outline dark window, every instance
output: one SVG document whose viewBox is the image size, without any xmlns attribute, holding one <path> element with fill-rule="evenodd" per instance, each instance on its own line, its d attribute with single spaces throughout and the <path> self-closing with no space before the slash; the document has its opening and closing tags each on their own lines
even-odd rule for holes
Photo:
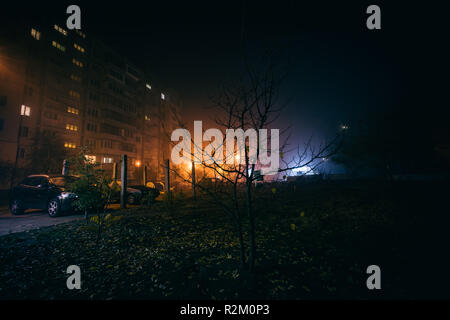
<svg viewBox="0 0 450 320">
<path fill-rule="evenodd" d="M 90 131 L 97 132 L 97 125 L 89 123 L 87 125 L 87 130 Z"/>
<path fill-rule="evenodd" d="M 0 106 L 6 106 L 7 102 L 7 97 L 5 96 L 0 96 Z"/>
<path fill-rule="evenodd" d="M 22 147 L 22 149 L 20 149 L 20 154 L 19 152 L 20 158 L 24 158 L 25 154 L 25 151 Z"/>
<path fill-rule="evenodd" d="M 98 117 L 98 111 L 99 110 L 95 109 L 88 108 L 88 113 L 87 111 L 88 115 L 89 115 L 93 117 Z"/>
<path fill-rule="evenodd" d="M 56 113 L 48 112 L 46 112 L 45 115 L 45 117 L 50 119 L 57 120 L 58 117 Z"/>
</svg>

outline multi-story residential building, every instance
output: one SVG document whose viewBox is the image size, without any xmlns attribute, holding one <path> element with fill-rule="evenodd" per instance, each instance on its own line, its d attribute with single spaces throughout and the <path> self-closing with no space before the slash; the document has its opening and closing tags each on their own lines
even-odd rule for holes
<svg viewBox="0 0 450 320">
<path fill-rule="evenodd" d="M 24 27 L 20 27 L 10 32 L 6 39 L 1 39 L 3 43 L 0 53 L 0 151 L 0 162 L 16 164 L 19 169 L 27 166 L 27 153 L 31 152 L 34 134 L 45 131 L 50 134 L 57 136 L 69 153 L 81 146 L 88 146 L 91 151 L 91 159 L 101 163 L 107 171 L 112 169 L 113 163 L 118 162 L 123 154 L 128 154 L 131 178 L 138 167 L 147 166 L 149 180 L 163 180 L 163 162 L 170 157 L 170 132 L 176 127 L 175 116 L 179 111 L 180 103 L 175 94 L 161 87 L 155 78 L 145 73 L 131 62 L 101 42 L 93 38 L 83 30 L 67 30 L 63 24 L 46 25 L 38 23 Z"/>
</svg>

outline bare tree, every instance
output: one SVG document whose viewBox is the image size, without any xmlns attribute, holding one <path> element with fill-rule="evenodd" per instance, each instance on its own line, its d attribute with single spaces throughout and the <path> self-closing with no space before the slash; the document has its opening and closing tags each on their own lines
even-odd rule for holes
<svg viewBox="0 0 450 320">
<path fill-rule="evenodd" d="M 299 146 L 290 149 L 289 140 L 289 128 L 281 130 L 272 128 L 286 104 L 280 101 L 279 90 L 286 74 L 280 74 L 275 61 L 270 55 L 260 68 L 254 68 L 247 65 L 245 74 L 237 81 L 231 85 L 220 86 L 218 95 L 213 99 L 216 128 L 201 132 L 201 139 L 195 136 L 191 137 L 189 131 L 170 137 L 175 140 L 181 138 L 184 143 L 176 143 L 171 154 L 183 153 L 184 162 L 172 170 L 187 183 L 192 183 L 193 176 L 190 172 L 192 162 L 209 174 L 204 175 L 196 184 L 199 190 L 227 212 L 234 223 L 240 246 L 240 257 L 241 267 L 253 272 L 256 260 L 255 221 L 253 183 L 257 177 L 256 171 L 266 171 L 267 175 L 274 177 L 292 170 L 308 166 L 311 170 L 335 152 L 339 144 L 339 136 L 317 146 L 314 146 L 311 139 L 303 146 Z M 210 185 L 200 182 L 210 180 L 213 176 L 214 188 Z M 268 159 L 276 163 L 275 168 L 267 167 Z M 179 126 L 184 129 L 184 125 L 180 120 Z M 245 217 L 249 224 L 243 224 Z M 247 242 L 244 238 L 246 232 L 248 236 Z M 248 229 L 244 231 L 244 225 L 248 225 Z M 279 143 L 281 135 L 283 143 Z M 216 188 L 219 180 L 220 188 Z M 209 143 L 206 147 L 204 141 Z"/>
</svg>

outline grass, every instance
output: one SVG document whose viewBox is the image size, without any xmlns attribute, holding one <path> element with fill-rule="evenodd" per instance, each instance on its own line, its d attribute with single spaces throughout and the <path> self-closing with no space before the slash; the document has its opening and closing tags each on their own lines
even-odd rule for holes
<svg viewBox="0 0 450 320">
<path fill-rule="evenodd" d="M 203 200 L 194 201 L 180 197 L 169 207 L 163 202 L 158 202 L 150 208 L 143 207 L 116 211 L 97 243 L 97 224 L 80 221 L 0 237 L 0 299 L 26 298 L 41 299 L 329 299 L 449 298 L 445 284 L 447 277 L 446 245 L 448 241 L 448 216 L 441 208 L 446 195 L 447 186 L 428 183 L 337 182 L 299 185 L 283 184 L 259 189 L 256 194 L 257 230 L 257 267 L 254 276 L 238 269 L 238 242 L 230 220 L 220 209 Z M 382 291 L 369 291 L 366 286 L 366 268 L 373 264 L 380 265 L 382 274 Z M 66 285 L 66 268 L 73 264 L 81 266 L 82 290 L 67 290 Z"/>
</svg>

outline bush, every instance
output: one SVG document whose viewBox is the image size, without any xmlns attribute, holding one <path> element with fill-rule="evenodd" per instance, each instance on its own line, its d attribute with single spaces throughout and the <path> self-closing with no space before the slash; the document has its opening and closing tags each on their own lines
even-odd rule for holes
<svg viewBox="0 0 450 320">
<path fill-rule="evenodd" d="M 78 198 L 76 202 L 74 203 L 76 207 L 85 213 L 86 219 L 89 211 L 94 210 L 97 214 L 105 211 L 107 205 L 108 205 L 112 195 L 111 180 L 100 167 L 99 163 L 90 161 L 86 158 L 87 148 L 81 148 L 79 154 L 69 159 L 69 165 L 74 175 L 78 177 L 69 187 L 69 191 L 77 194 Z"/>
</svg>

